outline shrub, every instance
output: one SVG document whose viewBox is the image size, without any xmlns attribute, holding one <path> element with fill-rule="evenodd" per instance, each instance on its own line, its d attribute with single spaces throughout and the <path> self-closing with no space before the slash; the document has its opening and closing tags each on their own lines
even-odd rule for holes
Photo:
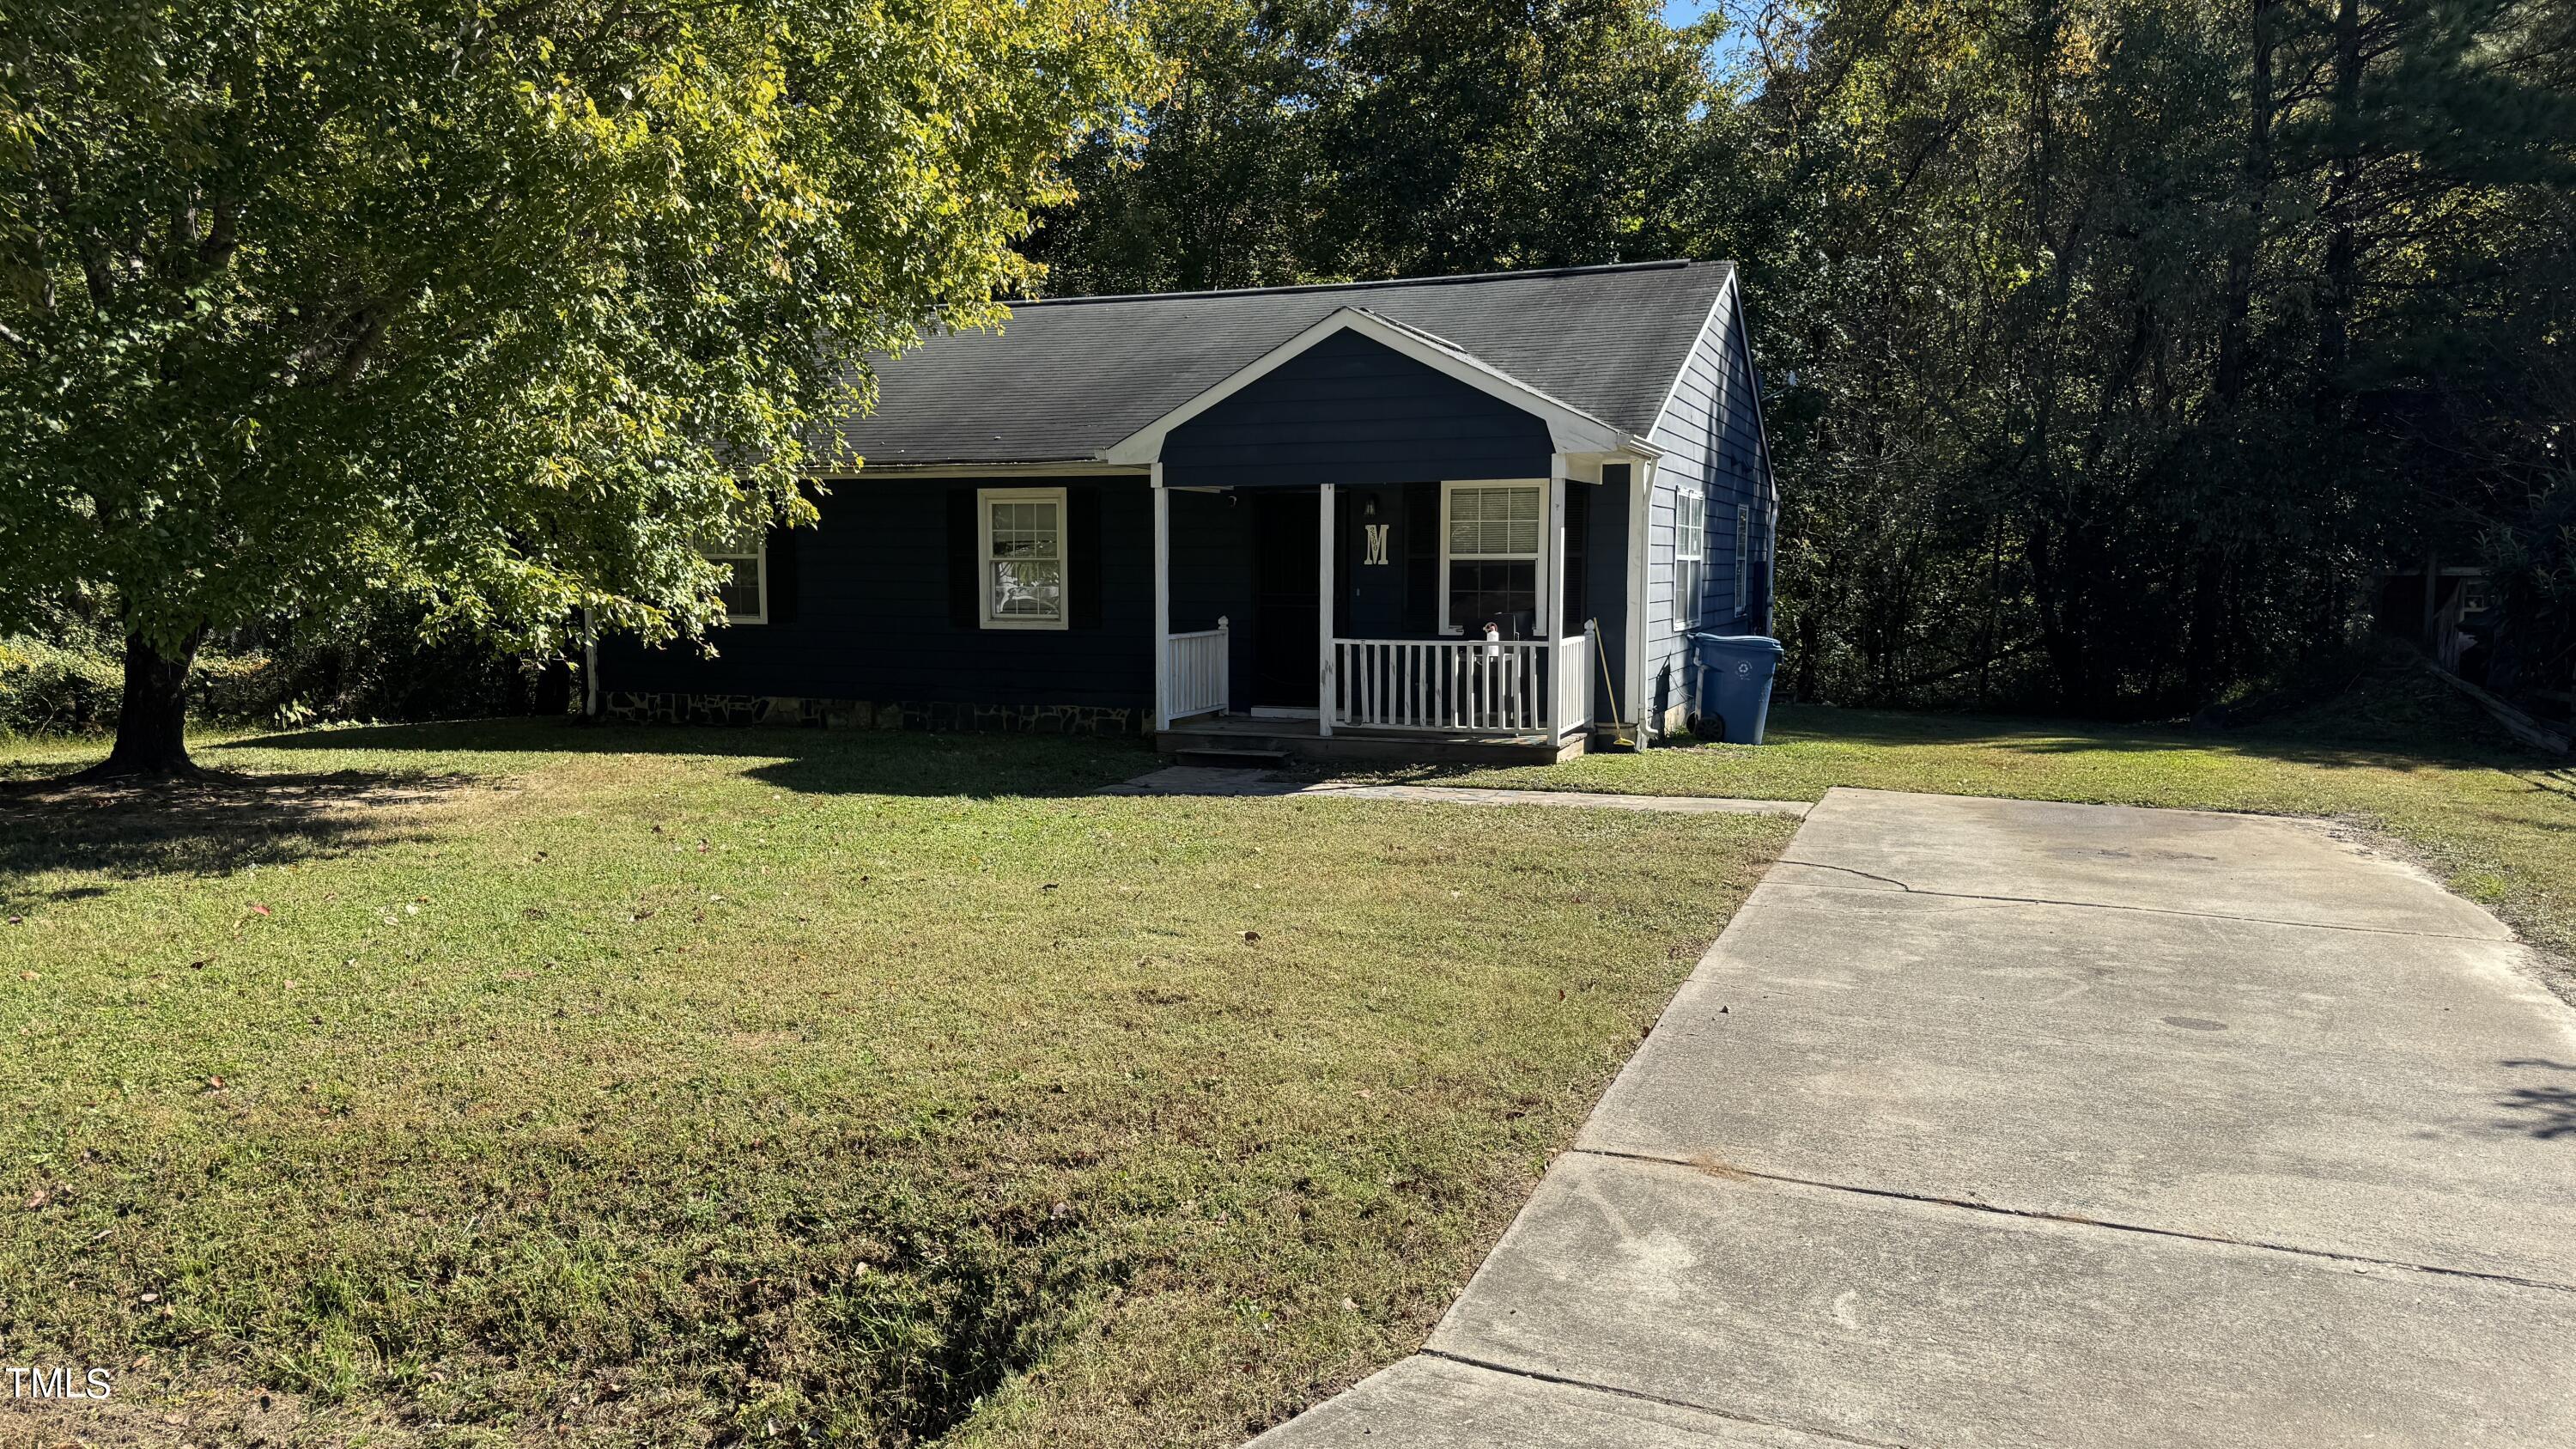
<svg viewBox="0 0 2576 1449">
<path fill-rule="evenodd" d="M 539 664 L 465 639 L 426 644 L 419 638 L 417 618 L 393 606 L 282 625 L 212 641 L 198 656 L 190 688 L 190 716 L 206 723 L 286 727 L 336 720 L 407 720 L 527 714 L 540 693 L 535 687 Z M 122 698 L 121 641 L 110 627 L 67 614 L 52 621 L 44 634 L 0 638 L 0 734 L 103 732 L 114 727 Z"/>
<path fill-rule="evenodd" d="M 27 636 L 0 638 L 0 734 L 87 732 L 112 727 L 121 702 L 122 662 L 80 642 L 65 644 Z"/>
</svg>

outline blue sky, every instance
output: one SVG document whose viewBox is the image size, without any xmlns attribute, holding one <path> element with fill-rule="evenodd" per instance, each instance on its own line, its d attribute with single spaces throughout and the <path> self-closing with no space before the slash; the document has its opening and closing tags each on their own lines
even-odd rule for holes
<svg viewBox="0 0 2576 1449">
<path fill-rule="evenodd" d="M 1666 23 L 1677 26 L 1693 23 L 1718 7 L 1714 0 L 1665 0 L 1661 11 Z M 1722 38 L 1714 48 L 1719 57 L 1723 58 L 1740 48 L 1739 32 Z"/>
</svg>

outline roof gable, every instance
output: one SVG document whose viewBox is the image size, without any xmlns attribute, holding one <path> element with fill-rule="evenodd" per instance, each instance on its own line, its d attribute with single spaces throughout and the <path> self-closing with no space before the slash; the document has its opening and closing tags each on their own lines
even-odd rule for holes
<svg viewBox="0 0 2576 1449">
<path fill-rule="evenodd" d="M 1357 328 L 1335 327 L 1280 363 L 1154 438 L 1151 445 L 1169 486 L 1306 486 L 1325 481 L 1351 485 L 1398 483 L 1423 479 L 1545 476 L 1554 446 L 1547 420 L 1514 400 L 1464 381 Z"/>
<path fill-rule="evenodd" d="M 1359 338 L 1369 350 L 1393 354 L 1445 379 L 1456 390 L 1474 393 L 1545 425 L 1556 451 L 1609 451 L 1642 444 L 1612 425 L 1492 367 L 1442 339 L 1358 308 L 1343 307 L 1103 451 L 1106 462 L 1143 465 L 1160 459 L 1166 438 L 1175 430 L 1327 349 L 1339 356 L 1364 357 L 1343 344 Z"/>
</svg>

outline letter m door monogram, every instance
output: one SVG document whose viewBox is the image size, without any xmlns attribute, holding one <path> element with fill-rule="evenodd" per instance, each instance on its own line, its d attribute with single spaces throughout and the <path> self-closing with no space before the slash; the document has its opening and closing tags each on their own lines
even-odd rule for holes
<svg viewBox="0 0 2576 1449">
<path fill-rule="evenodd" d="M 1365 524 L 1365 553 L 1363 561 L 1365 565 L 1386 566 L 1389 561 L 1388 557 L 1389 535 L 1392 524 L 1384 523 Z"/>
</svg>

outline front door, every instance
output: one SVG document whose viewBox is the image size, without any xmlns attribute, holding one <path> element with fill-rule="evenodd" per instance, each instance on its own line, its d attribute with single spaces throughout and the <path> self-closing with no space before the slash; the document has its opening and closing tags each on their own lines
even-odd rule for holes
<svg viewBox="0 0 2576 1449">
<path fill-rule="evenodd" d="M 1361 488 L 1340 489 L 1335 504 L 1343 544 L 1336 561 L 1336 582 L 1343 600 L 1337 622 L 1337 633 L 1347 637 L 1379 639 L 1402 637 L 1406 617 L 1408 549 L 1412 546 L 1404 521 L 1405 495 L 1401 488 Z"/>
<path fill-rule="evenodd" d="M 1255 552 L 1254 666 L 1250 702 L 1256 708 L 1316 709 L 1319 695 L 1318 618 L 1318 495 L 1312 491 L 1246 491 L 1254 512 Z"/>
</svg>

